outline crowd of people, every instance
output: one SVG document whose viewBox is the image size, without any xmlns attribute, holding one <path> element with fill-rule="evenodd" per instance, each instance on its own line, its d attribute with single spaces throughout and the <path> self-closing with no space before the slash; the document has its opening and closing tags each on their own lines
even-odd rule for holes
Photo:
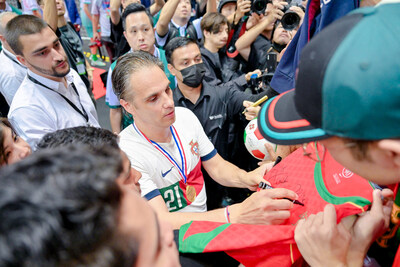
<svg viewBox="0 0 400 267">
<path fill-rule="evenodd" d="M 396 0 L 307 0 L 258 0 L 153 0 L 81 0 L 23 0 L 17 4 L 0 0 L 0 266 L 243 266 L 239 258 L 222 250 L 205 253 L 187 253 L 181 248 L 185 227 L 194 220 L 226 224 L 283 226 L 299 203 L 308 209 L 300 190 L 279 187 L 263 190 L 270 171 L 283 165 L 286 157 L 307 157 L 316 162 L 316 166 L 332 164 L 325 161 L 327 152 L 339 165 L 369 181 L 374 189 L 368 211 L 343 218 L 337 214 L 339 203 L 328 199 L 323 211 L 298 218 L 289 252 L 299 251 L 302 259 L 291 263 L 297 266 L 400 266 L 399 210 L 400 154 L 400 98 L 400 1 Z M 100 126 L 93 94 L 93 67 L 107 65 L 96 55 L 100 45 L 105 48 L 111 62 L 106 81 L 106 101 L 109 111 L 111 131 Z M 247 152 L 243 140 L 246 124 L 257 117 L 259 137 L 270 141 L 265 145 L 271 160 L 259 162 Z M 80 30 L 82 25 L 90 38 L 90 57 L 86 59 Z M 286 253 L 262 251 L 263 255 L 248 255 L 259 266 L 269 254 Z M 209 236 L 196 238 L 199 246 L 206 246 Z M 269 99 L 259 106 L 253 104 L 264 96 Z M 348 188 L 349 192 L 357 195 L 357 188 Z"/>
</svg>

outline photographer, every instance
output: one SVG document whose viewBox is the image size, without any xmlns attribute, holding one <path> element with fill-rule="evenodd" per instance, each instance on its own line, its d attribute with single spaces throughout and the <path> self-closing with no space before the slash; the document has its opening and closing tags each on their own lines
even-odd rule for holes
<svg viewBox="0 0 400 267">
<path fill-rule="evenodd" d="M 247 72 L 256 69 L 262 69 L 266 62 L 266 55 L 272 44 L 271 40 L 275 21 L 281 19 L 284 14 L 284 10 L 290 10 L 296 12 L 300 18 L 304 17 L 304 13 L 302 9 L 296 6 L 291 6 L 286 2 L 274 1 L 271 3 L 267 3 L 266 15 L 260 15 L 253 13 L 251 19 L 256 20 L 255 26 L 250 29 L 236 41 L 235 45 L 241 56 L 247 61 L 247 65 L 244 71 Z"/>
<path fill-rule="evenodd" d="M 274 29 L 272 35 L 272 44 L 270 48 L 267 52 L 267 59 L 266 64 L 261 68 L 263 69 L 268 70 L 269 73 L 274 72 L 275 72 L 276 67 L 285 51 L 285 49 L 292 39 L 293 37 L 296 33 L 296 31 L 287 31 L 287 30 L 283 28 L 281 21 L 276 21 Z M 274 55 L 274 59 L 272 56 L 271 55 Z M 271 56 L 272 59 L 268 57 Z M 270 62 L 270 61 L 274 61 L 275 62 Z"/>
<path fill-rule="evenodd" d="M 245 68 L 245 72 L 251 71 L 257 69 L 263 65 L 260 61 L 265 56 L 265 52 L 269 49 L 271 45 L 271 41 L 273 26 L 276 20 L 281 18 L 283 15 L 282 9 L 284 8 L 284 3 L 273 3 L 275 4 L 268 3 L 265 15 L 261 14 L 252 13 L 252 19 L 256 21 L 255 26 L 250 29 L 237 40 L 235 44 L 236 49 L 247 63 L 247 67 Z M 260 55 L 259 53 L 264 51 L 264 55 Z"/>
</svg>

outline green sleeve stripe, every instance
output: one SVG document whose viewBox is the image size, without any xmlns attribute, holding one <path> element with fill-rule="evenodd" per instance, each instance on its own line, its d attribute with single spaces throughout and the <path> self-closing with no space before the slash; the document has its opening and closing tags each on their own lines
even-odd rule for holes
<svg viewBox="0 0 400 267">
<path fill-rule="evenodd" d="M 230 223 L 221 225 L 210 232 L 194 234 L 188 237 L 184 241 L 183 239 L 192 222 L 187 224 L 186 224 L 181 227 L 179 233 L 179 251 L 185 253 L 203 253 L 207 245 L 216 237 L 231 225 Z"/>
<path fill-rule="evenodd" d="M 340 197 L 332 195 L 325 186 L 322 175 L 321 164 L 320 162 L 317 162 L 314 169 L 314 179 L 316 188 L 321 198 L 325 200 L 325 201 L 335 205 L 341 205 L 346 203 L 349 202 L 357 206 L 363 207 L 367 205 L 371 205 L 371 203 L 368 199 L 358 196 Z"/>
</svg>

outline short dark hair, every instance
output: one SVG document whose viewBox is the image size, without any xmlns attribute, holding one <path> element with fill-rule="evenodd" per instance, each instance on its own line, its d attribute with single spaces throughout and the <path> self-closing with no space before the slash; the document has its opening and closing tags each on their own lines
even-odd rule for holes
<svg viewBox="0 0 400 267">
<path fill-rule="evenodd" d="M 143 67 L 158 66 L 164 73 L 164 68 L 162 63 L 160 60 L 149 53 L 144 51 L 135 51 L 128 53 L 119 58 L 117 63 L 112 73 L 112 82 L 114 93 L 119 97 L 117 98 L 126 100 L 134 98 L 134 93 L 129 88 L 131 87 L 130 80 L 131 75 L 136 72 L 141 70 Z M 143 77 L 146 78 L 151 78 L 149 77 Z"/>
<path fill-rule="evenodd" d="M 9 122 L 7 118 L 1 117 L 0 120 L 0 166 L 4 164 L 5 162 L 7 165 L 7 158 L 5 154 L 4 142 L 5 140 L 5 135 L 4 131 L 6 127 L 11 129 L 11 130 L 16 136 L 16 133 L 10 122 Z"/>
<path fill-rule="evenodd" d="M 20 41 L 20 35 L 27 35 L 39 33 L 45 28 L 49 27 L 47 23 L 43 20 L 35 16 L 31 15 L 20 15 L 8 21 L 6 28 L 5 35 L 4 35 L 7 42 L 13 50 L 17 55 L 22 55 L 22 51 L 23 49 L 22 45 Z"/>
<path fill-rule="evenodd" d="M 56 148 L 62 146 L 66 146 L 72 144 L 78 144 L 87 145 L 91 147 L 101 147 L 105 145 L 110 146 L 115 149 L 119 150 L 118 141 L 118 136 L 106 129 L 99 128 L 95 127 L 81 126 L 76 126 L 78 127 L 67 128 L 55 131 L 47 134 L 41 139 L 37 145 L 37 150 L 51 148 Z"/>
<path fill-rule="evenodd" d="M 201 30 L 204 31 L 210 32 L 214 34 L 216 34 L 220 31 L 220 27 L 225 24 L 229 26 L 229 24 L 227 18 L 221 14 L 217 12 L 210 12 L 212 13 L 207 13 L 203 18 L 200 24 L 201 26 Z"/>
<path fill-rule="evenodd" d="M 198 45 L 195 41 L 189 38 L 185 37 L 176 37 L 172 39 L 171 39 L 165 47 L 165 53 L 167 62 L 172 65 L 172 55 L 175 50 L 181 47 L 186 46 L 193 43 L 194 44 Z"/>
<path fill-rule="evenodd" d="M 125 31 L 126 29 L 126 19 L 130 14 L 140 12 L 145 12 L 149 19 L 152 27 L 154 27 L 154 23 L 153 18 L 149 11 L 146 9 L 144 5 L 137 3 L 132 3 L 128 5 L 124 10 L 121 17 L 123 28 Z"/>
<path fill-rule="evenodd" d="M 24 160 L 0 169 L 0 180 L 2 184 L 0 191 L 0 266 L 132 266 L 136 260 L 137 252 L 137 244 L 133 237 L 123 235 L 118 229 L 119 215 L 122 196 L 121 190 L 115 181 L 122 171 L 122 161 L 118 153 L 105 147 L 93 149 L 82 146 L 71 146 L 57 149 L 39 151 Z"/>
</svg>

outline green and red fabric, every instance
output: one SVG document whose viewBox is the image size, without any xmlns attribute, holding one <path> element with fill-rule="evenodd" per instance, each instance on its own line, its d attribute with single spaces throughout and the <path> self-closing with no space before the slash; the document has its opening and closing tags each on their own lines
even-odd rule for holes
<svg viewBox="0 0 400 267">
<path fill-rule="evenodd" d="M 327 203 L 334 204 L 337 212 L 338 221 L 347 216 L 364 212 L 369 208 L 372 198 L 373 185 L 361 177 L 349 171 L 334 160 L 326 150 L 323 163 L 318 163 L 303 155 L 302 149 L 298 149 L 283 160 L 264 177 L 274 187 L 288 188 L 296 192 L 304 206 L 297 205 L 292 209 L 290 218 L 282 225 L 257 225 L 227 224 L 211 222 L 195 221 L 181 227 L 179 239 L 179 252 L 195 253 L 224 251 L 247 267 L 257 266 L 289 266 L 299 263 L 302 259 L 294 240 L 294 231 L 297 221 L 302 218 L 306 218 L 310 215 L 322 211 Z M 313 143 L 309 143 L 309 149 L 317 145 Z M 319 155 L 323 153 L 320 147 L 318 147 Z"/>
</svg>

